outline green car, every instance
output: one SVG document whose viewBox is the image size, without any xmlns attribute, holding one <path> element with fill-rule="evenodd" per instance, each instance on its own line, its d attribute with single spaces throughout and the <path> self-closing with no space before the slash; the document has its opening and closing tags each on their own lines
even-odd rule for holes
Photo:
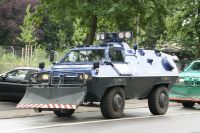
<svg viewBox="0 0 200 133">
<path fill-rule="evenodd" d="M 196 103 L 200 104 L 200 60 L 195 60 L 185 69 L 184 70 L 184 71 L 179 74 L 179 77 L 175 85 L 173 85 L 170 91 L 169 97 L 171 101 L 177 102 L 180 103 L 185 107 L 193 107 L 195 104 Z"/>
</svg>

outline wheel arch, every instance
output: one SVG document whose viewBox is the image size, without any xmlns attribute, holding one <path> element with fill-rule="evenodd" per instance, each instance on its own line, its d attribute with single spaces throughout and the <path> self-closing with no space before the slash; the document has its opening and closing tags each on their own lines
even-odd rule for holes
<svg viewBox="0 0 200 133">
<path fill-rule="evenodd" d="M 124 91 L 126 87 L 126 85 L 120 84 L 116 84 L 118 85 L 114 85 L 106 87 L 104 92 L 102 96 L 101 97 L 101 98 L 110 90 L 114 88 L 119 87 L 123 89 Z"/>
</svg>

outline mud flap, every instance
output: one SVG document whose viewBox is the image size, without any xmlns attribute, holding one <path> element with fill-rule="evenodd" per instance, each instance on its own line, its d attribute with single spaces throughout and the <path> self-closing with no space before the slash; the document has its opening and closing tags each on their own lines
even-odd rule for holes
<svg viewBox="0 0 200 133">
<path fill-rule="evenodd" d="M 83 101 L 85 97 L 87 90 L 86 86 L 79 86 L 75 87 L 27 87 L 26 92 L 23 98 L 19 103 L 17 106 L 17 108 L 33 108 L 58 109 L 76 109 Z"/>
</svg>

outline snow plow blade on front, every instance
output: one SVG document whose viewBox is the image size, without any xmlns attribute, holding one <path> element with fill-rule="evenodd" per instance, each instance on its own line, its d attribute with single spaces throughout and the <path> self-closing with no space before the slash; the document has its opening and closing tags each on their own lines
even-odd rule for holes
<svg viewBox="0 0 200 133">
<path fill-rule="evenodd" d="M 23 98 L 19 103 L 16 108 L 31 108 L 45 110 L 66 109 L 76 109 L 81 103 L 84 99 L 86 94 L 87 89 L 85 84 L 85 80 L 80 78 L 81 77 L 83 73 L 74 73 L 58 72 L 58 70 L 56 75 L 55 73 L 57 72 L 45 72 L 32 74 L 30 78 L 28 88 L 27 86 L 26 92 Z"/>
</svg>

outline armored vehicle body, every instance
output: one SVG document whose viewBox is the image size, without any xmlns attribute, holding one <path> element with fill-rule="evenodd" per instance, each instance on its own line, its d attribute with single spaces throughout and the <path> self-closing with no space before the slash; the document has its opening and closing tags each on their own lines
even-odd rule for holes
<svg viewBox="0 0 200 133">
<path fill-rule="evenodd" d="M 72 49 L 58 62 L 52 67 L 50 71 L 46 71 L 32 74 L 24 97 L 21 102 L 17 106 L 17 108 L 33 108 L 38 111 L 53 111 L 58 116 L 69 116 L 73 114 L 76 108 L 84 102 L 100 102 L 101 112 L 105 118 L 117 118 L 122 116 L 124 109 L 126 99 L 148 99 L 149 108 L 152 114 L 157 115 L 162 115 L 167 112 L 169 101 L 168 92 L 171 86 L 176 80 L 178 76 L 178 71 L 171 55 L 166 54 L 156 50 L 148 50 L 138 49 L 135 45 L 134 49 L 131 49 L 128 44 L 123 41 L 132 37 L 132 32 L 121 32 L 119 33 L 104 33 L 97 35 L 97 38 L 104 42 L 97 45 L 91 46 L 81 46 Z"/>
</svg>

